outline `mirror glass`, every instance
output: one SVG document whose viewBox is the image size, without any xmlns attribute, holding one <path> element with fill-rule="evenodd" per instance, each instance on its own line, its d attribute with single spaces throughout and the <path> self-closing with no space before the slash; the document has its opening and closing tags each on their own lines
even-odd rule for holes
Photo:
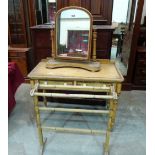
<svg viewBox="0 0 155 155">
<path fill-rule="evenodd" d="M 129 0 L 123 1 L 123 3 L 116 3 L 116 1 L 120 1 L 119 0 L 115 0 L 115 1 L 113 8 L 113 18 L 112 16 L 113 25 L 115 25 L 115 29 L 113 33 L 112 43 L 111 54 L 111 60 L 113 60 L 116 62 L 116 66 L 118 67 L 121 72 L 123 76 L 127 76 L 128 68 L 129 64 L 129 60 L 131 51 L 131 47 L 133 35 L 133 32 L 135 24 L 135 19 L 137 12 L 137 4 L 138 0 L 133 0 L 135 1 Z M 124 8 L 120 13 L 118 8 Z"/>
<path fill-rule="evenodd" d="M 89 39 L 91 34 L 90 32 L 91 28 L 91 19 L 89 14 L 85 11 L 81 9 L 71 8 L 63 10 L 62 10 L 58 15 L 56 19 L 56 57 L 63 58 L 65 58 L 88 59 L 89 55 L 90 47 L 89 43 Z"/>
</svg>

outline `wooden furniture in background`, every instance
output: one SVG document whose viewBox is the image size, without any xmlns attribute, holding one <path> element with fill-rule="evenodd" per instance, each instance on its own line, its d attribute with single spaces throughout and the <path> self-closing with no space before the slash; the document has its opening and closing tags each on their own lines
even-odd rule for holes
<svg viewBox="0 0 155 155">
<path fill-rule="evenodd" d="M 51 45 L 51 33 L 52 25 L 39 25 L 31 27 L 32 44 L 32 48 L 34 56 L 34 64 L 37 65 L 41 60 L 42 59 L 48 57 L 52 56 L 51 55 L 52 48 Z"/>
<path fill-rule="evenodd" d="M 54 19 L 56 11 L 56 2 L 52 2 L 48 3 L 48 21 L 50 21 L 50 23 L 53 23 L 55 19 Z"/>
<path fill-rule="evenodd" d="M 25 79 L 27 78 L 27 75 L 32 68 L 34 67 L 33 58 L 33 54 L 31 48 L 31 41 L 30 30 L 30 26 L 36 25 L 35 12 L 35 0 L 9 0 L 8 3 L 8 40 L 9 38 L 8 43 L 9 46 L 8 51 L 8 58 L 9 62 L 16 62 L 21 72 Z"/>
<path fill-rule="evenodd" d="M 128 30 L 128 24 L 125 28 L 125 32 L 123 40 L 122 51 L 121 56 L 121 60 L 126 67 L 128 67 L 129 59 L 131 51 L 131 47 L 133 32 L 133 28 L 135 27 L 130 28 L 130 30 Z"/>
<path fill-rule="evenodd" d="M 93 29 L 96 30 L 97 34 L 96 47 L 96 58 L 99 59 L 110 59 L 111 53 L 112 39 L 112 35 L 115 28 L 114 25 L 93 25 Z"/>
<path fill-rule="evenodd" d="M 146 46 L 145 48 L 146 42 L 146 29 L 144 24 L 142 27 L 141 22 L 142 14 L 143 12 L 144 0 L 138 0 L 137 5 L 137 9 L 136 13 L 134 26 L 133 30 L 133 34 L 131 40 L 131 49 L 128 66 L 128 70 L 126 79 L 126 83 L 129 84 L 130 89 L 140 89 L 145 90 L 146 88 Z"/>
<path fill-rule="evenodd" d="M 13 0 L 15 1 L 9 0 L 8 3 L 8 25 L 9 31 L 8 29 L 9 34 L 8 35 L 9 41 L 9 45 L 13 47 L 27 47 L 31 45 L 31 43 L 30 32 L 29 27 L 34 25 L 36 24 L 35 19 L 35 1 L 33 0 Z"/>
<path fill-rule="evenodd" d="M 111 25 L 112 16 L 113 0 L 96 0 L 98 1 L 92 0 L 57 0 L 57 10 L 58 10 L 64 7 L 69 6 L 80 6 L 84 8 L 85 8 L 90 11 L 93 16 L 94 20 L 93 19 L 94 23 L 94 24 L 107 25 Z"/>
<path fill-rule="evenodd" d="M 33 63 L 32 56 L 32 52 L 30 48 L 13 48 L 9 47 L 8 52 L 8 61 L 11 62 L 15 62 L 17 65 L 20 71 L 24 77 L 25 78 L 27 78 L 27 75 L 32 68 L 32 61 Z"/>
<path fill-rule="evenodd" d="M 135 64 L 133 78 L 133 89 L 146 89 L 146 26 L 141 26 L 140 28 L 138 41 L 137 46 L 136 54 L 135 59 Z"/>
<path fill-rule="evenodd" d="M 133 82 L 133 86 L 134 88 L 132 89 L 146 89 L 146 48 L 142 47 L 139 47 L 138 49 L 137 47 L 135 65 L 134 71 Z"/>
<path fill-rule="evenodd" d="M 35 65 L 37 65 L 43 58 L 50 57 L 52 48 L 51 45 L 51 31 L 54 27 L 53 25 L 49 25 L 43 24 L 45 25 L 39 25 L 31 27 L 32 45 L 32 47 L 34 54 Z M 94 24 L 93 29 L 95 29 L 97 33 L 96 52 L 97 59 L 110 59 L 111 49 L 112 40 L 112 36 L 113 30 L 116 28 L 112 25 L 95 25 Z"/>
<path fill-rule="evenodd" d="M 64 7 L 73 5 L 76 6 L 80 6 L 85 8 L 89 10 L 93 16 L 93 23 L 96 28 L 97 36 L 96 55 L 98 59 L 110 59 L 111 49 L 112 39 L 112 35 L 114 28 L 111 24 L 112 18 L 112 16 L 113 0 L 108 0 L 110 1 L 104 0 L 96 0 L 98 1 L 90 0 L 57 0 L 56 2 L 56 6 L 57 6 L 56 10 L 58 10 Z M 38 25 L 31 27 L 32 47 L 32 48 L 34 52 L 35 66 L 42 59 L 51 56 L 50 52 L 52 48 L 50 42 L 51 44 L 51 36 L 50 31 L 54 25 L 50 26 L 52 25 L 42 24 L 44 25 Z M 53 19 L 54 18 L 50 17 L 51 18 Z"/>
</svg>

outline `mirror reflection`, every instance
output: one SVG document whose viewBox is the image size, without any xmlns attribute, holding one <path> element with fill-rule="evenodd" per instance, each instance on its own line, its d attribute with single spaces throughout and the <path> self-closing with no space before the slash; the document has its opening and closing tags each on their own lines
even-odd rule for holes
<svg viewBox="0 0 155 155">
<path fill-rule="evenodd" d="M 112 43 L 111 54 L 111 59 L 115 61 L 117 66 L 121 72 L 123 76 L 126 76 L 128 71 L 129 57 L 130 57 L 132 40 L 134 27 L 135 20 L 137 8 L 137 0 L 133 1 L 135 2 L 133 4 L 131 0 L 127 0 L 129 1 L 123 1 L 123 3 L 115 3 L 114 7 L 113 8 L 113 18 L 112 16 L 113 26 L 114 24 L 116 28 L 114 32 L 113 33 Z M 124 8 L 120 15 L 118 8 Z"/>
<path fill-rule="evenodd" d="M 57 28 L 56 37 L 57 45 L 56 49 L 57 53 L 57 57 L 70 57 L 74 58 L 79 57 L 84 58 L 88 58 L 89 50 L 89 41 L 90 29 L 91 23 L 89 14 L 83 10 L 77 9 L 68 9 L 62 11 L 57 18 Z"/>
</svg>

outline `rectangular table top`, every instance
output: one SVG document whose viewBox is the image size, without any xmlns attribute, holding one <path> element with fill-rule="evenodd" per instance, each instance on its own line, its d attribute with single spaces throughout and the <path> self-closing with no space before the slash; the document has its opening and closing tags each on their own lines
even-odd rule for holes
<svg viewBox="0 0 155 155">
<path fill-rule="evenodd" d="M 123 77 L 117 68 L 115 64 L 116 63 L 111 63 L 109 60 L 109 63 L 104 63 L 102 60 L 101 65 L 101 70 L 97 72 L 93 72 L 78 68 L 70 68 L 64 67 L 66 68 L 60 68 L 50 69 L 46 68 L 46 61 L 42 61 L 28 74 L 28 78 L 32 79 L 53 80 L 72 80 L 85 81 L 89 81 L 112 82 L 121 82 L 125 79 Z"/>
</svg>

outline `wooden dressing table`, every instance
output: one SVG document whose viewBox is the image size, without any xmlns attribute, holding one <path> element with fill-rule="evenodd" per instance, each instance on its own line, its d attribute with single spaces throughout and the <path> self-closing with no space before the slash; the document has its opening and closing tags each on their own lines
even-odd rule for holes
<svg viewBox="0 0 155 155">
<path fill-rule="evenodd" d="M 38 129 L 39 141 L 42 148 L 42 155 L 43 153 L 44 147 L 46 140 L 44 141 L 42 129 L 47 130 L 63 132 L 71 132 L 93 134 L 106 134 L 106 139 L 104 145 L 104 155 L 109 155 L 110 134 L 115 122 L 117 106 L 118 104 L 118 97 L 121 92 L 121 83 L 124 79 L 120 72 L 116 67 L 114 62 L 107 60 L 94 60 L 100 63 L 100 70 L 96 72 L 89 71 L 81 68 L 74 68 L 70 67 L 56 68 L 52 69 L 47 67 L 47 63 L 48 59 L 41 61 L 29 74 L 28 76 L 30 80 L 32 88 L 30 95 L 33 96 L 36 116 L 37 127 Z M 108 115 L 107 129 L 106 131 L 100 130 L 96 130 L 72 128 L 65 128 L 46 126 L 42 125 L 40 117 L 42 111 L 50 111 L 69 112 L 73 112 L 99 114 Z M 47 105 L 47 101 L 46 97 L 66 98 L 83 99 L 101 99 L 106 100 L 106 109 L 95 110 L 85 109 L 55 108 Z M 44 106 L 40 106 L 38 102 L 39 95 L 43 97 Z M 93 49 L 95 50 L 96 45 L 95 43 L 96 39 L 94 39 L 94 44 Z M 96 95 L 96 92 L 100 92 L 100 95 Z M 51 92 L 57 90 L 59 93 Z M 71 93 L 66 93 L 63 91 L 68 91 Z M 93 36 L 97 36 L 95 32 Z M 94 53 L 93 57 L 95 57 L 95 52 Z"/>
<path fill-rule="evenodd" d="M 32 88 L 31 95 L 34 96 L 34 101 L 36 116 L 37 127 L 38 127 L 39 138 L 41 146 L 44 146 L 43 136 L 42 129 L 56 131 L 75 132 L 95 134 L 101 134 L 106 133 L 106 139 L 104 151 L 108 154 L 109 150 L 109 142 L 111 129 L 113 128 L 115 121 L 116 113 L 118 102 L 118 97 L 121 92 L 121 83 L 123 80 L 121 73 L 116 69 L 115 63 L 106 61 L 101 61 L 101 70 L 98 72 L 91 72 L 86 70 L 75 68 L 59 68 L 51 70 L 46 68 L 46 61 L 44 60 L 38 64 L 32 71 L 28 76 L 30 79 Z M 108 125 L 106 131 L 98 130 L 93 130 L 95 131 L 83 129 L 66 129 L 54 127 L 50 127 L 42 126 L 40 120 L 40 113 L 43 111 L 49 111 L 49 110 L 53 111 L 74 112 L 79 112 L 104 114 L 109 115 Z M 102 99 L 109 100 L 109 105 L 107 110 L 94 110 L 81 109 L 83 110 L 78 109 L 52 108 L 48 108 L 46 101 L 46 97 L 74 98 L 97 98 Z M 60 93 L 46 93 L 46 90 L 70 90 L 75 91 L 77 90 L 83 92 L 84 96 L 72 94 L 68 95 Z M 38 100 L 38 96 L 44 96 L 44 101 L 45 107 L 39 107 Z M 107 95 L 93 95 L 96 92 L 103 92 L 103 93 L 107 92 Z M 85 94 L 85 91 L 89 91 L 92 92 L 92 95 L 88 94 L 90 95 Z M 42 93 L 37 91 L 42 89 Z"/>
</svg>

